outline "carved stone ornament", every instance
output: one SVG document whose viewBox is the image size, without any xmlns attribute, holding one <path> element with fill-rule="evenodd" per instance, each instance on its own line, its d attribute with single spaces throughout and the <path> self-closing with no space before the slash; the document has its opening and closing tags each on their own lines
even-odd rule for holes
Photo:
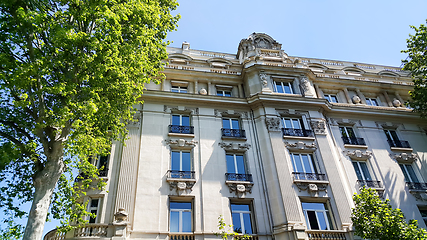
<svg viewBox="0 0 427 240">
<path fill-rule="evenodd" d="M 199 108 L 194 108 L 182 106 L 172 106 L 164 105 L 164 112 L 167 113 L 188 113 L 192 115 L 198 115 L 199 113 Z"/>
<path fill-rule="evenodd" d="M 414 153 L 409 153 L 403 152 L 405 153 L 396 154 L 392 154 L 392 158 L 399 162 L 413 162 L 419 159 L 418 155 Z"/>
<path fill-rule="evenodd" d="M 347 150 L 343 152 L 352 159 L 355 160 L 365 160 L 369 159 L 372 155 L 372 153 L 373 152 L 369 151 L 354 150 L 352 151 Z"/>
<path fill-rule="evenodd" d="M 326 125 L 324 120 L 311 120 L 310 124 L 315 134 L 319 134 L 326 135 Z"/>
<path fill-rule="evenodd" d="M 303 76 L 301 79 L 301 86 L 304 91 L 304 93 L 307 93 L 310 89 L 310 85 L 309 81 L 307 77 Z"/>
<path fill-rule="evenodd" d="M 246 143 L 233 143 L 219 142 L 219 146 L 223 148 L 227 151 L 244 151 L 248 150 L 251 146 L 250 144 Z"/>
<path fill-rule="evenodd" d="M 317 183 L 301 182 L 297 182 L 295 183 L 298 188 L 300 192 L 304 190 L 305 191 L 306 189 L 309 193 L 313 194 L 317 194 L 319 191 L 323 191 L 327 192 L 327 188 L 328 184 L 326 183 Z"/>
<path fill-rule="evenodd" d="M 361 101 L 360 97 L 356 95 L 355 94 L 352 98 L 353 103 L 355 104 L 359 104 Z"/>
<path fill-rule="evenodd" d="M 249 113 L 245 112 L 230 110 L 224 110 L 214 109 L 214 115 L 218 117 L 233 117 L 244 118 L 248 118 L 248 114 Z"/>
<path fill-rule="evenodd" d="M 276 117 L 267 117 L 265 120 L 267 127 L 268 131 L 281 131 L 280 124 L 280 118 Z"/>
<path fill-rule="evenodd" d="M 247 193 L 251 193 L 253 185 L 253 183 L 247 182 L 235 183 L 237 182 L 231 182 L 227 181 L 226 184 L 228 185 L 230 193 L 235 192 L 236 196 L 240 198 L 244 198 L 246 194 Z"/>
<path fill-rule="evenodd" d="M 207 90 L 203 88 L 201 90 L 200 88 L 199 94 L 203 95 L 207 95 Z"/>
<path fill-rule="evenodd" d="M 268 80 L 268 75 L 264 73 L 260 73 L 259 75 L 261 83 L 262 83 L 263 88 L 267 88 L 268 87 L 268 83 L 267 78 Z"/>
<path fill-rule="evenodd" d="M 194 185 L 195 185 L 195 181 L 193 180 L 186 181 L 183 179 L 178 179 L 175 181 L 169 181 L 170 190 L 173 191 L 171 190 L 175 189 L 177 194 L 180 195 L 184 194 L 182 193 L 187 193 L 191 192 Z"/>
<path fill-rule="evenodd" d="M 184 139 L 179 139 L 175 140 L 170 139 L 166 139 L 165 142 L 168 145 L 172 148 L 191 148 L 195 147 L 195 146 L 198 142 L 194 140 L 189 141 Z"/>
<path fill-rule="evenodd" d="M 315 143 L 309 144 L 307 144 L 303 142 L 299 141 L 300 142 L 292 143 L 286 142 L 285 144 L 287 148 L 291 151 L 297 151 L 314 152 L 317 148 L 317 147 Z"/>
<path fill-rule="evenodd" d="M 126 221 L 127 221 L 128 217 L 128 213 L 126 212 L 124 208 L 119 208 L 118 213 L 117 211 L 114 215 L 115 223 L 120 223 Z"/>
<path fill-rule="evenodd" d="M 394 98 L 392 103 L 394 107 L 401 107 L 402 106 L 402 102 L 401 104 L 400 100 L 399 100 L 395 98 Z"/>
</svg>

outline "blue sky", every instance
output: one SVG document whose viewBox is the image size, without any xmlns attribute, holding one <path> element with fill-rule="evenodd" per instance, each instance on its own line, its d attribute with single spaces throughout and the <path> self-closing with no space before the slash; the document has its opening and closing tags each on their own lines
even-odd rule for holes
<svg viewBox="0 0 427 240">
<path fill-rule="evenodd" d="M 387 1 L 363 0 L 355 1 L 313 0 L 285 1 L 219 0 L 213 1 L 197 0 L 178 0 L 180 5 L 177 11 L 182 17 L 179 23 L 178 31 L 169 34 L 167 39 L 173 41 L 171 46 L 180 48 L 183 41 L 189 42 L 192 49 L 204 50 L 229 53 L 236 53 L 240 40 L 247 37 L 254 32 L 266 33 L 282 44 L 282 48 L 288 55 L 295 56 L 350 61 L 393 66 L 401 66 L 401 60 L 407 56 L 399 52 L 406 48 L 406 40 L 409 34 L 414 32 L 408 25 L 418 26 L 426 22 L 427 14 L 427 0 Z"/>
<path fill-rule="evenodd" d="M 192 49 L 230 53 L 237 53 L 237 48 L 241 39 L 246 38 L 253 32 L 261 32 L 269 35 L 282 44 L 282 48 L 288 55 L 296 56 L 349 61 L 394 66 L 401 66 L 401 60 L 407 56 L 399 52 L 406 48 L 406 43 L 409 33 L 413 33 L 409 25 L 419 26 L 426 23 L 427 13 L 427 0 L 422 0 L 358 1 L 311 0 L 289 1 L 217 0 L 213 1 L 201 0 L 178 0 L 180 5 L 175 13 L 180 13 L 182 17 L 177 31 L 169 34 L 167 39 L 174 42 L 169 46 L 181 47 L 182 42 L 187 41 Z M 44 234 L 56 227 L 57 222 L 50 222 L 45 225 Z"/>
</svg>

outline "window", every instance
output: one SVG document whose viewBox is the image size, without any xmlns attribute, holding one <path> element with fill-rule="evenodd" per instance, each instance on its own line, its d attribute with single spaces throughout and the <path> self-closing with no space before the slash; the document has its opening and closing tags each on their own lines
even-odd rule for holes
<svg viewBox="0 0 427 240">
<path fill-rule="evenodd" d="M 313 162 L 313 158 L 311 154 L 305 154 L 291 153 L 293 168 L 296 173 L 317 173 L 317 170 L 315 165 Z"/>
<path fill-rule="evenodd" d="M 307 130 L 304 128 L 304 124 L 302 119 L 300 118 L 289 118 L 285 117 L 287 118 L 282 118 L 283 134 L 286 136 L 291 136 L 308 137 L 313 136 L 313 134 L 311 130 Z"/>
<path fill-rule="evenodd" d="M 171 154 L 171 178 L 192 178 L 191 169 L 192 171 L 191 160 L 191 154 L 190 152 L 182 151 L 172 151 Z"/>
<path fill-rule="evenodd" d="M 105 156 L 101 156 L 97 157 L 94 163 L 94 167 L 95 166 L 98 168 L 99 172 L 99 176 L 102 177 L 106 177 L 108 173 L 108 163 L 109 155 Z"/>
<path fill-rule="evenodd" d="M 222 121 L 223 127 L 222 132 L 222 136 L 227 137 L 245 137 L 245 131 L 240 129 L 239 119 L 227 118 L 223 118 Z"/>
<path fill-rule="evenodd" d="M 338 100 L 336 95 L 325 94 L 324 97 L 326 99 L 330 102 L 333 103 L 338 103 Z"/>
<path fill-rule="evenodd" d="M 243 155 L 233 154 L 226 154 L 227 174 L 226 173 L 227 179 L 227 180 L 232 181 L 248 181 L 252 182 L 252 176 L 249 174 L 247 174 L 244 157 Z"/>
<path fill-rule="evenodd" d="M 367 181 L 372 181 L 371 175 L 369 171 L 368 166 L 366 162 L 357 161 L 353 161 L 352 163 L 356 173 L 358 180 Z"/>
<path fill-rule="evenodd" d="M 251 210 L 249 204 L 231 204 L 232 219 L 233 223 L 234 232 L 245 234 L 253 234 L 252 225 L 251 215 Z"/>
<path fill-rule="evenodd" d="M 282 126 L 283 124 L 284 128 L 299 129 L 303 129 L 303 126 L 302 119 L 292 118 L 282 118 Z"/>
<path fill-rule="evenodd" d="M 98 198 L 90 198 L 88 206 L 88 212 L 95 215 L 96 216 L 90 216 L 89 221 L 89 223 L 96 223 L 98 218 L 98 211 L 100 203 L 100 199 Z"/>
<path fill-rule="evenodd" d="M 352 127 L 348 127 L 343 126 L 339 127 L 342 137 L 344 144 L 359 145 L 366 145 L 364 139 L 362 138 L 357 138 L 354 131 Z"/>
<path fill-rule="evenodd" d="M 411 164 L 399 164 L 400 167 L 404 175 L 405 179 L 406 182 L 415 183 L 419 183 L 419 181 L 413 168 Z"/>
<path fill-rule="evenodd" d="M 372 106 L 379 106 L 377 100 L 374 98 L 366 98 L 366 104 Z"/>
<path fill-rule="evenodd" d="M 307 225 L 308 229 L 315 230 L 331 230 L 333 227 L 331 220 L 330 214 L 326 203 L 313 203 L 303 202 L 302 205 L 303 210 Z"/>
<path fill-rule="evenodd" d="M 275 92 L 279 93 L 283 93 L 292 94 L 294 93 L 292 86 L 292 83 L 290 82 L 274 81 L 275 88 Z"/>
<path fill-rule="evenodd" d="M 218 89 L 217 92 L 217 96 L 220 96 L 231 97 L 231 92 L 230 90 L 226 90 Z"/>
<path fill-rule="evenodd" d="M 183 93 L 187 93 L 187 86 L 178 86 L 172 85 L 171 90 L 171 92 Z"/>
<path fill-rule="evenodd" d="M 179 202 L 171 201 L 170 204 L 170 232 L 192 232 L 192 203 L 190 202 Z"/>
<path fill-rule="evenodd" d="M 419 207 L 419 210 L 421 214 L 423 220 L 426 225 L 427 225 L 427 209 L 424 205 L 423 207 Z"/>
<path fill-rule="evenodd" d="M 190 126 L 190 116 L 186 115 L 177 114 L 173 114 L 172 117 L 172 123 L 169 127 L 169 133 L 173 133 L 190 134 L 194 134 L 194 127 Z"/>
<path fill-rule="evenodd" d="M 399 138 L 395 130 L 390 130 L 384 129 L 384 133 L 386 134 L 387 142 L 389 143 L 390 147 L 408 148 L 410 148 L 410 146 L 408 142 L 406 141 L 399 140 Z"/>
</svg>

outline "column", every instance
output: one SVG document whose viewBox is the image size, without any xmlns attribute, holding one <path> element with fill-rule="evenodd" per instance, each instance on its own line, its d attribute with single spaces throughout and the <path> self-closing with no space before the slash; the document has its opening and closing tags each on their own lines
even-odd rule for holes
<svg viewBox="0 0 427 240">
<path fill-rule="evenodd" d="M 197 94 L 198 94 L 198 83 L 197 79 L 194 83 L 194 93 Z"/>
<path fill-rule="evenodd" d="M 324 94 L 322 90 L 319 88 L 317 84 L 314 84 L 314 85 L 318 98 L 324 98 Z"/>
<path fill-rule="evenodd" d="M 347 88 L 343 88 L 344 93 L 348 103 L 351 104 L 352 104 L 352 101 L 349 95 Z"/>
<path fill-rule="evenodd" d="M 357 88 L 356 91 L 361 100 L 362 104 L 365 104 L 366 106 L 366 99 L 362 92 L 361 93 L 360 89 Z"/>
<path fill-rule="evenodd" d="M 388 95 L 387 91 L 383 91 L 383 94 L 386 100 L 389 107 L 393 107 L 393 105 Z"/>
<path fill-rule="evenodd" d="M 211 87 L 211 83 L 209 80 L 207 90 L 207 95 L 212 95 Z"/>
<path fill-rule="evenodd" d="M 243 84 L 238 84 L 239 97 L 242 98 L 244 98 L 243 90 L 242 85 Z"/>
</svg>

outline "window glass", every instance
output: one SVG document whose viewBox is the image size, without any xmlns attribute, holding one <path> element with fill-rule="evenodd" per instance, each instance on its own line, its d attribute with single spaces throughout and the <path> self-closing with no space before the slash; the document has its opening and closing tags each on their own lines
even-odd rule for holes
<svg viewBox="0 0 427 240">
<path fill-rule="evenodd" d="M 284 88 L 283 90 L 282 83 L 280 82 L 276 82 L 276 92 L 280 93 L 284 93 Z"/>
<path fill-rule="evenodd" d="M 293 90 L 291 84 L 291 82 L 275 82 L 275 91 L 278 93 L 284 93 L 293 94 Z"/>
<path fill-rule="evenodd" d="M 172 125 L 181 125 L 181 121 L 180 117 L 182 116 L 179 115 L 172 115 Z"/>
<path fill-rule="evenodd" d="M 90 216 L 89 219 L 89 223 L 96 223 L 98 213 L 99 203 L 99 199 L 90 199 L 90 202 L 88 206 L 89 207 L 89 211 L 91 214 L 95 214 L 95 216 Z"/>
<path fill-rule="evenodd" d="M 239 121 L 237 119 L 233 119 L 231 120 L 232 122 L 232 129 L 240 129 L 239 126 Z"/>
<path fill-rule="evenodd" d="M 293 160 L 293 163 L 294 171 L 300 173 L 316 173 L 316 170 L 315 165 L 314 165 L 312 156 L 309 154 L 301 154 L 291 153 L 291 156 Z"/>
<path fill-rule="evenodd" d="M 182 122 L 181 121 L 181 126 L 190 126 L 190 120 L 189 116 L 181 116 Z"/>
<path fill-rule="evenodd" d="M 223 128 L 226 129 L 240 129 L 239 122 L 239 121 L 240 120 L 236 119 L 223 118 L 222 123 L 223 121 Z"/>
<path fill-rule="evenodd" d="M 331 95 L 328 94 L 324 95 L 324 98 L 328 100 L 330 102 L 334 103 L 338 103 L 337 96 L 335 95 Z"/>
<path fill-rule="evenodd" d="M 330 230 L 331 228 L 331 222 L 329 218 L 329 212 L 327 208 L 325 203 L 309 203 L 303 202 L 302 205 L 307 224 L 309 229 L 320 230 Z"/>
<path fill-rule="evenodd" d="M 191 171 L 191 156 L 190 152 L 174 151 L 172 151 L 171 156 L 171 170 L 176 171 Z"/>
<path fill-rule="evenodd" d="M 226 157 L 227 165 L 227 169 L 228 173 L 246 174 L 245 168 L 245 166 L 244 157 L 241 155 L 227 154 Z"/>
<path fill-rule="evenodd" d="M 170 204 L 170 231 L 173 232 L 191 232 L 192 230 L 192 207 L 190 202 L 177 202 L 171 201 Z"/>
<path fill-rule="evenodd" d="M 400 164 L 400 167 L 404 175 L 406 183 L 407 182 L 412 182 L 417 183 L 419 182 L 417 177 L 416 176 L 415 172 L 412 166 L 413 165 L 407 164 Z"/>
<path fill-rule="evenodd" d="M 354 168 L 357 176 L 358 180 L 364 180 L 371 181 L 372 179 L 369 171 L 368 166 L 366 162 L 361 162 L 356 161 L 352 162 Z"/>
<path fill-rule="evenodd" d="M 253 234 L 252 228 L 251 217 L 251 212 L 250 208 L 248 204 L 231 204 L 232 218 L 234 231 L 238 233 L 249 234 Z"/>
<path fill-rule="evenodd" d="M 378 103 L 376 99 L 372 98 L 366 98 L 366 101 L 367 105 L 374 106 L 378 106 Z"/>
<path fill-rule="evenodd" d="M 353 129 L 351 128 L 353 127 L 340 127 L 340 130 L 343 137 L 348 138 L 354 138 L 356 137 Z"/>
</svg>

